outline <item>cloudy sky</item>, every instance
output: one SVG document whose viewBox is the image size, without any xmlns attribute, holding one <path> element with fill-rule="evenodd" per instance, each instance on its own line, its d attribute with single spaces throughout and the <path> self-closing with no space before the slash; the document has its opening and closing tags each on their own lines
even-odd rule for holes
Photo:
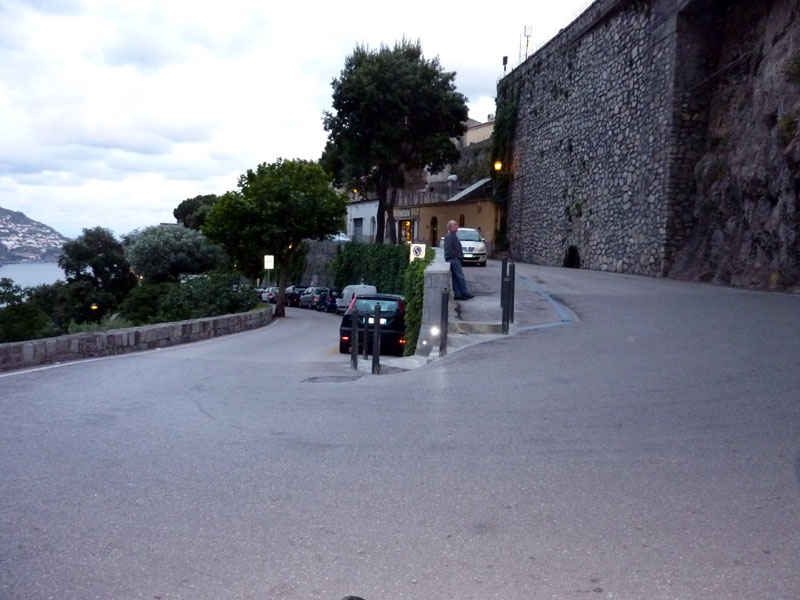
<svg viewBox="0 0 800 600">
<path fill-rule="evenodd" d="M 172 210 L 185 198 L 235 189 L 238 175 L 260 163 L 285 158 L 318 159 L 325 144 L 322 113 L 330 107 L 331 80 L 340 74 L 346 56 L 360 43 L 374 48 L 403 39 L 420 40 L 427 58 L 438 56 L 444 69 L 457 72 L 456 86 L 469 99 L 470 117 L 483 122 L 494 109 L 494 94 L 505 54 L 511 68 L 525 52 L 524 28 L 530 25 L 529 53 L 552 37 L 591 4 L 591 0 L 536 0 L 459 4 L 409 0 L 396 4 L 350 0 L 290 2 L 243 0 L 0 0 L 0 207 L 20 211 L 72 238 L 84 228 L 102 225 L 120 235 L 142 226 L 174 221 Z"/>
</svg>

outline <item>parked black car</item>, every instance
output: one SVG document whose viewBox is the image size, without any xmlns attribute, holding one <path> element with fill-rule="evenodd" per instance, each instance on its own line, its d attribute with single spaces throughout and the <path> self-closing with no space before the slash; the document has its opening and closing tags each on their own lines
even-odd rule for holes
<svg viewBox="0 0 800 600">
<path fill-rule="evenodd" d="M 363 344 L 365 336 L 368 344 L 367 349 L 371 352 L 374 329 L 374 320 L 375 306 L 380 303 L 381 309 L 381 319 L 380 348 L 381 354 L 393 354 L 402 355 L 405 346 L 404 297 L 397 295 L 376 293 L 359 295 L 355 298 L 342 318 L 339 336 L 339 347 L 340 353 L 350 353 L 352 328 L 354 322 L 358 323 L 361 328 L 359 332 L 359 352 L 363 351 Z M 366 335 L 364 335 L 364 325 L 366 321 Z"/>
<path fill-rule="evenodd" d="M 307 286 L 288 286 L 285 291 L 285 302 L 286 306 L 299 306 L 299 300 L 300 296 Z"/>
<path fill-rule="evenodd" d="M 327 294 L 319 301 L 316 307 L 318 311 L 333 312 L 337 312 L 337 301 L 341 296 L 341 290 L 333 290 L 329 289 Z"/>
</svg>

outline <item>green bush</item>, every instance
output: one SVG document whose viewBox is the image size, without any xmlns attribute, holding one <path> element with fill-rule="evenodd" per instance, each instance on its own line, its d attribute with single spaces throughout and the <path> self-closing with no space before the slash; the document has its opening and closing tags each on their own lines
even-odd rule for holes
<svg viewBox="0 0 800 600">
<path fill-rule="evenodd" d="M 258 295 L 253 287 L 247 284 L 241 284 L 237 275 L 223 272 L 213 272 L 207 275 L 194 277 L 183 283 L 171 286 L 159 301 L 159 321 L 176 321 L 222 315 L 248 311 L 261 304 Z"/>
<path fill-rule="evenodd" d="M 1 278 L 0 283 L 0 323 L 0 343 L 21 341 L 49 336 L 52 332 L 52 324 L 50 318 L 37 302 L 27 296 L 27 291 L 16 285 L 8 278 Z"/>
<path fill-rule="evenodd" d="M 138 324 L 124 319 L 119 316 L 121 315 L 115 313 L 104 318 L 97 322 L 83 323 L 71 323 L 67 329 L 67 333 L 71 334 L 82 333 L 88 333 L 106 331 L 114 329 L 120 329 L 133 327 Z"/>
<path fill-rule="evenodd" d="M 428 248 L 424 259 L 408 263 L 403 277 L 404 281 L 403 294 L 406 299 L 405 308 L 405 329 L 406 345 L 404 351 L 405 356 L 414 355 L 421 327 L 424 295 L 424 271 L 433 260 L 435 256 L 435 250 Z"/>
<path fill-rule="evenodd" d="M 347 243 L 342 248 L 334 262 L 335 284 L 340 290 L 347 285 L 362 283 L 375 286 L 380 293 L 402 294 L 404 287 L 404 274 L 409 262 L 409 246 L 405 245 Z"/>
<path fill-rule="evenodd" d="M 119 313 L 121 318 L 136 324 L 145 324 L 159 322 L 161 302 L 170 291 L 179 285 L 174 283 L 161 283 L 157 284 L 146 284 L 138 286 L 131 291 L 120 306 Z"/>
</svg>

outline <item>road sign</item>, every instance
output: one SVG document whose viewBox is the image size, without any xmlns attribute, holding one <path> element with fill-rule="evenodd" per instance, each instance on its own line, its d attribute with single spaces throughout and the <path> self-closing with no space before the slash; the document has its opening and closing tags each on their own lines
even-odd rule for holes
<svg viewBox="0 0 800 600">
<path fill-rule="evenodd" d="M 419 259 L 424 259 L 426 252 L 426 244 L 411 244 L 410 258 L 410 262 Z"/>
</svg>

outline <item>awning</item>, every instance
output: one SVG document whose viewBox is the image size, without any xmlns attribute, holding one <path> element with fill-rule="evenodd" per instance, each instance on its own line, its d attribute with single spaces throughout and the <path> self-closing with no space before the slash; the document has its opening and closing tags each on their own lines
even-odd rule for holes
<svg viewBox="0 0 800 600">
<path fill-rule="evenodd" d="M 471 194 L 477 191 L 492 180 L 488 177 L 483 179 L 482 179 L 448 199 L 447 202 L 454 202 L 463 199 L 467 197 Z"/>
</svg>

